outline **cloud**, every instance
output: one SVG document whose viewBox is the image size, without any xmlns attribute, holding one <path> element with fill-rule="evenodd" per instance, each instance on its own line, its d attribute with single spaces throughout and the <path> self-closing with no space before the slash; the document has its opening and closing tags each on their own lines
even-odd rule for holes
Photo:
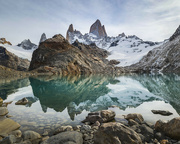
<svg viewBox="0 0 180 144">
<path fill-rule="evenodd" d="M 100 19 L 103 25 L 105 25 L 107 33 L 111 36 L 115 36 L 120 33 L 124 32 L 129 35 L 133 35 L 134 34 L 145 40 L 160 41 L 170 37 L 173 33 L 180 23 L 180 15 L 179 11 L 180 7 L 180 0 L 162 0 L 164 1 L 156 0 L 112 0 L 90 0 L 86 1 L 82 0 L 65 0 L 50 0 L 52 1 L 44 0 L 22 0 L 8 0 L 0 2 L 0 16 L 1 20 L 0 25 L 0 37 L 5 37 L 14 44 L 18 43 L 25 39 L 31 39 L 33 42 L 38 43 L 41 35 L 44 31 L 47 35 L 47 37 L 51 37 L 55 34 L 60 33 L 65 36 L 68 28 L 69 24 L 73 23 L 75 29 L 79 30 L 83 33 L 87 33 L 92 23 L 94 23 L 96 19 Z"/>
</svg>

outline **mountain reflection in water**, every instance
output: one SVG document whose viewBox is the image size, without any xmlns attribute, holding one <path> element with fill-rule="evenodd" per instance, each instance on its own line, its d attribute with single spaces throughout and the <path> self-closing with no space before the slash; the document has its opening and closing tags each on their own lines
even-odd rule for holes
<svg viewBox="0 0 180 144">
<path fill-rule="evenodd" d="M 30 109 L 32 105 L 38 101 L 41 105 L 42 111 L 46 113 L 48 108 L 53 109 L 57 112 L 63 112 L 66 108 L 71 120 L 74 120 L 77 115 L 82 113 L 82 111 L 96 111 L 104 109 L 108 109 L 110 106 L 114 105 L 118 106 L 121 110 L 125 110 L 132 107 L 136 108 L 145 102 L 157 101 L 155 100 L 169 102 L 175 110 L 179 113 L 180 111 L 180 100 L 179 102 L 180 94 L 180 77 L 176 75 L 168 75 L 170 76 L 162 75 L 137 75 L 121 76 L 117 77 L 97 75 L 93 75 L 91 76 L 62 77 L 50 76 L 32 77 L 27 81 L 23 83 L 25 87 L 30 81 L 30 85 L 32 88 L 32 94 L 28 98 L 31 102 L 30 106 L 29 104 Z M 16 91 L 19 87 L 14 87 L 13 84 L 18 85 L 17 81 L 10 84 L 10 88 L 7 88 L 7 83 L 5 89 L 3 89 L 3 93 L 7 93 L 6 90 L 12 92 Z M 1 91 L 4 85 L 5 84 L 1 84 Z M 15 101 L 20 100 L 16 96 Z M 23 88 L 22 80 L 18 82 L 20 82 Z"/>
</svg>

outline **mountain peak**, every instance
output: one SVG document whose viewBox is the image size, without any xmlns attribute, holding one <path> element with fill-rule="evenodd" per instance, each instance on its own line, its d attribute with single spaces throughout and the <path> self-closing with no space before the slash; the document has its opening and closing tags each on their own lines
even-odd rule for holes
<svg viewBox="0 0 180 144">
<path fill-rule="evenodd" d="M 66 39 L 70 42 L 71 41 L 70 38 L 70 33 L 73 33 L 74 31 L 73 24 L 70 24 L 66 34 Z"/>
<path fill-rule="evenodd" d="M 44 32 L 41 36 L 39 43 L 40 45 L 40 43 L 45 41 L 47 38 L 46 39 L 46 34 Z"/>
<path fill-rule="evenodd" d="M 97 18 L 96 22 L 91 25 L 89 33 L 91 33 L 95 35 L 99 38 L 107 36 L 106 29 L 105 31 L 105 26 L 103 25 L 102 27 L 100 20 L 98 19 Z"/>
<path fill-rule="evenodd" d="M 176 37 L 180 35 L 180 24 L 179 26 L 176 30 L 174 34 L 171 36 L 169 40 L 171 41 L 175 39 Z"/>
</svg>

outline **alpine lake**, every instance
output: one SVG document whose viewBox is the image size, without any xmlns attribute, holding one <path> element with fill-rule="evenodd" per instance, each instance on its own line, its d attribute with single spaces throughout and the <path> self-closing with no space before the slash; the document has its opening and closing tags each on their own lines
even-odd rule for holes
<svg viewBox="0 0 180 144">
<path fill-rule="evenodd" d="M 84 120 L 88 113 L 90 112 L 108 109 L 115 111 L 116 113 L 115 121 L 123 121 L 123 115 L 131 113 L 141 113 L 146 121 L 153 123 L 160 119 L 165 120 L 169 120 L 175 117 L 178 117 L 180 112 L 180 76 L 176 75 L 130 75 L 114 76 L 93 75 L 89 76 L 69 76 L 65 77 L 55 76 L 46 76 L 32 77 L 16 80 L 0 79 L 0 96 L 5 102 L 14 101 L 8 105 L 9 115 L 13 115 L 12 119 L 19 123 L 22 131 L 29 130 L 33 130 L 41 133 L 45 130 L 50 131 L 64 125 L 71 125 L 73 126 L 81 124 L 81 121 Z M 174 114 L 170 116 L 164 116 L 152 113 L 151 110 L 168 110 Z M 25 97 L 29 100 L 28 105 L 15 105 L 15 102 Z"/>
</svg>

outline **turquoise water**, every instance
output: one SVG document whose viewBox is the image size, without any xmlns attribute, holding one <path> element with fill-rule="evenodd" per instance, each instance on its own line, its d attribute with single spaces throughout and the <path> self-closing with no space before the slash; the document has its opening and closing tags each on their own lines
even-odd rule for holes
<svg viewBox="0 0 180 144">
<path fill-rule="evenodd" d="M 49 131 L 59 126 L 68 124 L 72 125 L 81 124 L 82 121 L 90 111 L 96 111 L 106 109 L 110 109 L 116 111 L 116 120 L 119 120 L 124 117 L 122 115 L 130 113 L 141 113 L 146 121 L 154 123 L 159 119 L 168 120 L 179 116 L 180 110 L 180 76 L 176 75 L 134 75 L 114 77 L 112 76 L 103 76 L 98 75 L 94 76 L 83 76 L 71 77 L 43 76 L 34 78 L 32 77 L 13 81 L 1 82 L 0 87 L 0 96 L 6 101 L 13 101 L 13 104 L 8 105 L 9 115 L 13 115 L 12 119 L 16 121 L 22 125 L 21 129 L 24 130 L 30 129 L 35 130 L 41 133 L 45 130 Z M 169 116 L 153 115 L 151 109 L 166 110 L 173 112 L 173 115 Z M 15 102 L 23 98 L 25 96 L 30 102 L 25 106 L 15 105 Z M 117 105 L 113 109 L 111 105 Z"/>
</svg>

